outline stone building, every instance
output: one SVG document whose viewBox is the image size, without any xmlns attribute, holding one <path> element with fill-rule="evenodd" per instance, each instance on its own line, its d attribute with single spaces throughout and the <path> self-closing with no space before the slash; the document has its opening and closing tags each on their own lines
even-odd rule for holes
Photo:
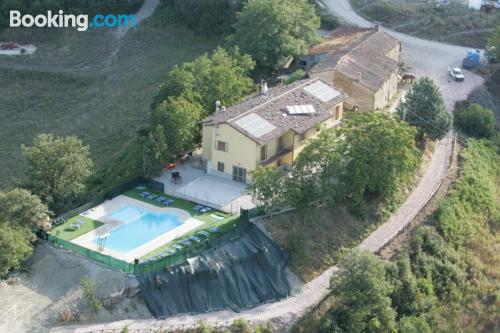
<svg viewBox="0 0 500 333">
<path fill-rule="evenodd" d="M 336 30 L 323 42 L 311 48 L 307 56 L 302 57 L 296 65 L 306 70 L 311 78 L 318 78 L 334 86 L 347 95 L 345 107 L 351 109 L 356 108 L 365 111 L 384 108 L 397 91 L 397 87 L 399 80 L 399 69 L 401 50 L 401 42 L 384 32 L 378 27 L 374 28 L 341 28 Z"/>
</svg>

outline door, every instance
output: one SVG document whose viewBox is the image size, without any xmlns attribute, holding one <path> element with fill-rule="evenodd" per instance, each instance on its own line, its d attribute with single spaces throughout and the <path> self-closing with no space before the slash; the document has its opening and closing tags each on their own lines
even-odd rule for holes
<svg viewBox="0 0 500 333">
<path fill-rule="evenodd" d="M 241 182 L 242 183 L 246 183 L 246 169 L 234 166 L 233 167 L 233 181 Z"/>
</svg>

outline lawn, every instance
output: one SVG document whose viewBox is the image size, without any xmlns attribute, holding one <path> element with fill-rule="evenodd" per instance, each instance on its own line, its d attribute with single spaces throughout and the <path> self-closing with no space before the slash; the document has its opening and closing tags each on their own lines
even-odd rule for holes
<svg viewBox="0 0 500 333">
<path fill-rule="evenodd" d="M 103 225 L 104 223 L 97 221 L 91 219 L 80 215 L 78 215 L 69 219 L 63 224 L 53 229 L 50 234 L 64 240 L 69 241 L 78 237 L 82 235 Z M 73 229 L 69 226 L 75 223 L 78 221 L 85 221 L 79 229 Z"/>
<path fill-rule="evenodd" d="M 364 221 L 353 216 L 347 212 L 345 208 L 336 208 L 322 207 L 309 209 L 305 212 L 295 211 L 276 216 L 263 222 L 265 227 L 272 237 L 289 255 L 289 265 L 291 270 L 305 282 L 312 280 L 327 268 L 335 264 L 339 256 L 343 253 L 343 250 L 358 245 L 366 235 L 377 225 L 373 218 Z"/>
<path fill-rule="evenodd" d="M 203 246 L 203 243 L 233 229 L 237 228 L 240 223 L 239 215 L 231 215 L 224 212 L 212 209 L 210 212 L 202 213 L 192 210 L 197 204 L 183 199 L 170 196 L 158 191 L 155 191 L 149 188 L 140 187 L 123 193 L 123 195 L 160 207 L 167 207 L 166 205 L 160 204 L 153 200 L 147 198 L 139 195 L 144 191 L 146 191 L 152 194 L 175 200 L 169 207 L 182 209 L 191 214 L 193 218 L 194 218 L 206 223 L 186 234 L 181 237 L 170 242 L 139 258 L 143 260 L 153 257 L 157 255 L 181 240 L 188 238 L 196 234 L 202 230 L 207 230 L 211 227 L 216 227 L 220 229 L 220 233 L 213 233 L 209 236 L 204 238 L 200 237 L 203 240 L 195 246 Z"/>
<path fill-rule="evenodd" d="M 176 22 L 166 5 L 160 5 L 154 16 L 146 20 L 136 30 L 130 30 L 121 40 L 108 30 L 81 32 L 70 29 L 59 30 L 41 29 L 16 29 L 0 32 L 0 41 L 16 41 L 20 43 L 34 43 L 39 49 L 31 56 L 0 56 L 0 158 L 0 190 L 12 186 L 25 174 L 25 162 L 21 155 L 20 144 L 30 144 L 35 134 L 51 132 L 63 136 L 76 135 L 89 145 L 97 169 L 120 154 L 136 136 L 136 130 L 149 119 L 150 105 L 162 79 L 173 65 L 194 59 L 199 55 L 213 49 L 220 41 L 219 37 L 209 38 L 197 35 Z"/>
</svg>

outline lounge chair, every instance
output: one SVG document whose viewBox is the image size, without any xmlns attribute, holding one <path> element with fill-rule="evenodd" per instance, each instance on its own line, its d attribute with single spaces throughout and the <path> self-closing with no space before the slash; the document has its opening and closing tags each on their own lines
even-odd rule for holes
<svg viewBox="0 0 500 333">
<path fill-rule="evenodd" d="M 151 194 L 149 192 L 145 191 L 141 193 L 140 192 L 139 196 L 144 197 L 148 196 Z"/>
<path fill-rule="evenodd" d="M 176 249 L 172 248 L 169 248 L 165 251 L 167 251 L 167 253 L 171 254 L 169 255 L 176 253 Z"/>
<path fill-rule="evenodd" d="M 162 196 L 161 196 L 157 198 L 156 201 L 156 202 L 160 203 L 165 200 L 168 199 Z"/>
<path fill-rule="evenodd" d="M 188 240 L 183 240 L 179 242 L 181 243 L 187 247 L 189 247 L 193 246 L 193 243 Z"/>
<path fill-rule="evenodd" d="M 213 226 L 209 228 L 210 231 L 214 233 L 219 233 L 221 232 L 220 228 L 216 227 L 217 226 Z"/>
<path fill-rule="evenodd" d="M 70 224 L 68 227 L 71 229 L 78 230 L 76 229 L 80 229 L 80 225 L 78 224 Z"/>
<path fill-rule="evenodd" d="M 209 237 L 210 235 L 210 233 L 206 231 L 202 230 L 203 231 L 199 231 L 198 234 L 204 237 Z"/>
<path fill-rule="evenodd" d="M 204 207 L 206 208 L 201 209 L 200 212 L 205 213 L 213 209 L 209 207 Z"/>
<path fill-rule="evenodd" d="M 205 206 L 201 205 L 195 205 L 197 206 L 193 207 L 192 211 L 193 209 L 193 211 L 197 211 L 203 208 Z"/>
<path fill-rule="evenodd" d="M 182 250 L 183 248 L 183 247 L 177 244 L 173 244 L 175 245 L 172 245 L 172 249 L 173 248 L 177 250 Z"/>
<path fill-rule="evenodd" d="M 157 197 L 156 195 L 152 194 L 151 194 L 146 198 L 153 200 Z"/>
<path fill-rule="evenodd" d="M 217 220 L 223 220 L 225 217 L 217 215 L 218 214 L 212 214 L 209 216 Z"/>
<path fill-rule="evenodd" d="M 176 201 L 173 199 L 167 199 L 162 203 L 168 206 L 174 203 Z"/>
<path fill-rule="evenodd" d="M 193 241 L 197 243 L 198 243 L 202 240 L 198 237 L 193 235 L 193 236 L 190 237 L 189 240 Z"/>
</svg>

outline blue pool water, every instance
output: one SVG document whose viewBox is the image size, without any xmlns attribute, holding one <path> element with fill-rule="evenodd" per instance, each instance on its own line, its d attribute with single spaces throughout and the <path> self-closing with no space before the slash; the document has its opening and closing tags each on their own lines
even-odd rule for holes
<svg viewBox="0 0 500 333">
<path fill-rule="evenodd" d="M 134 206 L 129 205 L 114 212 L 110 215 L 112 218 L 127 223 L 111 231 L 105 241 L 104 247 L 122 253 L 127 253 L 143 245 L 169 231 L 183 224 L 180 216 L 174 213 L 160 213 L 150 212 Z M 97 243 L 97 238 L 94 242 Z"/>
</svg>

